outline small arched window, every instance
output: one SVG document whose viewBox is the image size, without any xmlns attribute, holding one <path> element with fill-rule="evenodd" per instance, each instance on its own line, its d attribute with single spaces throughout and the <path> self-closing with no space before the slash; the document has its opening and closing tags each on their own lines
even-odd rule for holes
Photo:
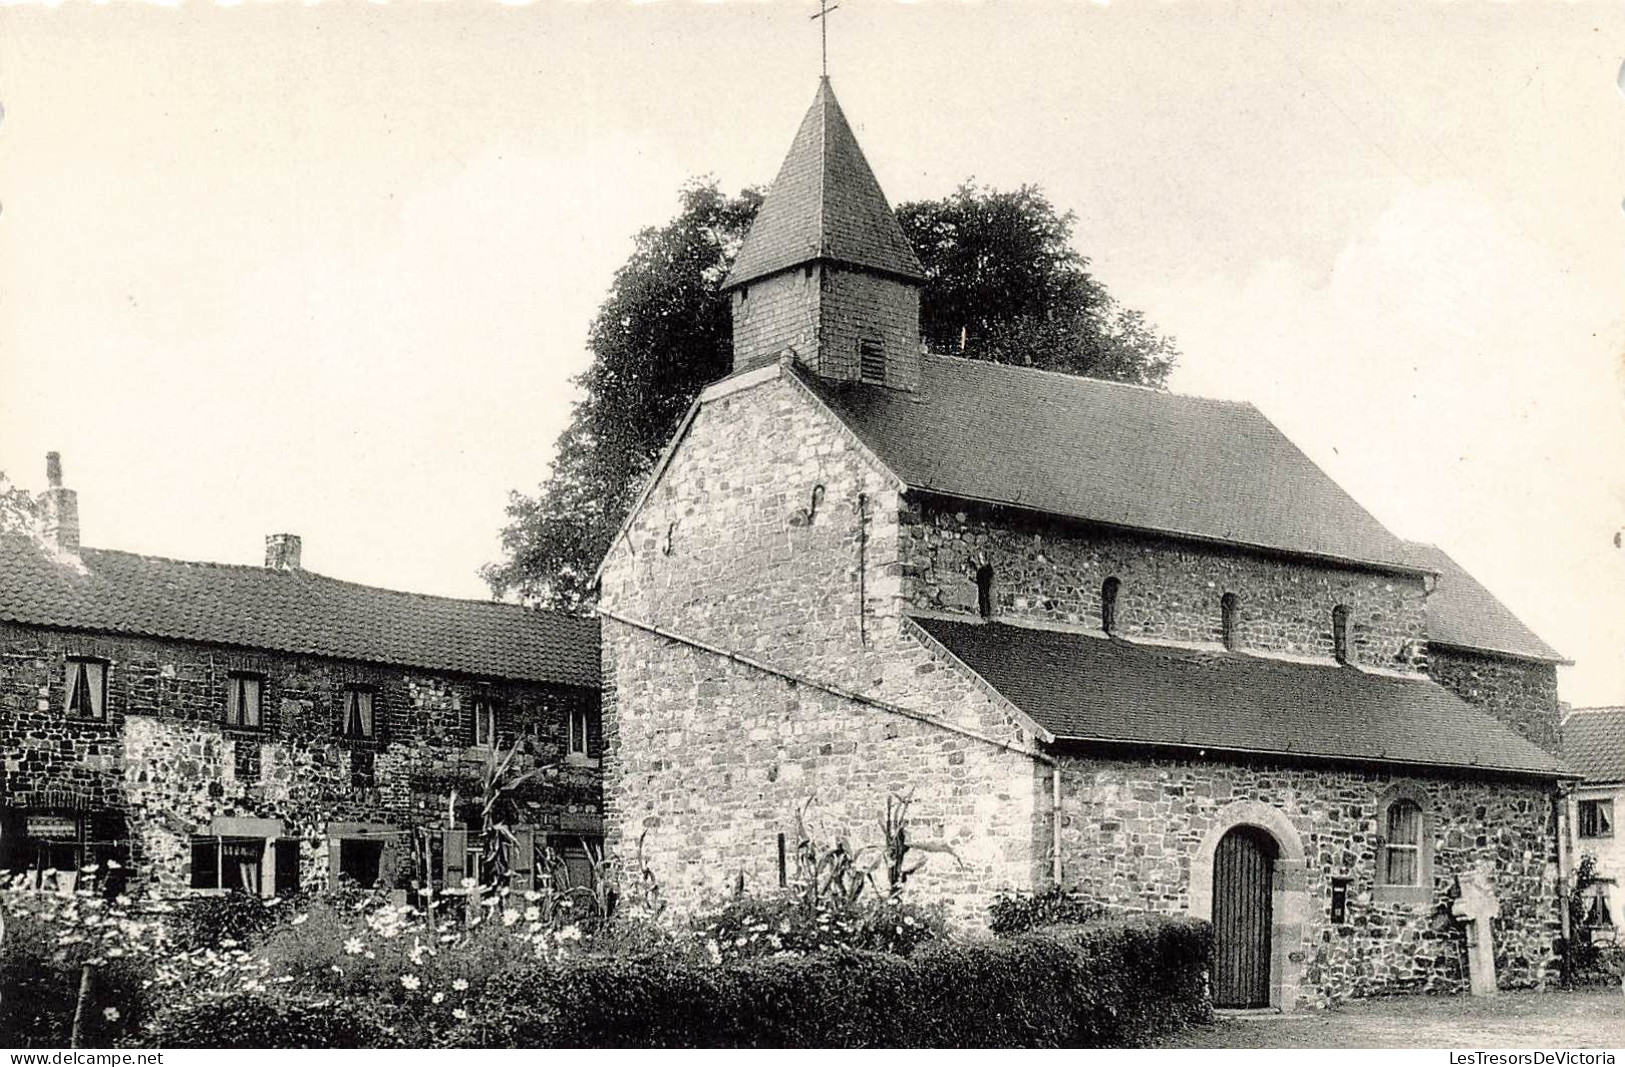
<svg viewBox="0 0 1625 1067">
<path fill-rule="evenodd" d="M 1338 663 L 1345 664 L 1351 662 L 1349 631 L 1349 608 L 1345 605 L 1337 605 L 1332 611 L 1332 631 L 1334 656 Z"/>
<path fill-rule="evenodd" d="M 977 603 L 979 617 L 986 619 L 991 618 L 993 614 L 993 569 L 991 565 L 984 563 L 978 567 L 975 578 L 977 587 Z"/>
<path fill-rule="evenodd" d="M 1234 651 L 1239 648 L 1239 598 L 1234 592 L 1226 592 L 1221 599 L 1221 636 L 1223 645 L 1227 650 Z"/>
<path fill-rule="evenodd" d="M 1379 833 L 1376 886 L 1379 899 L 1425 902 L 1430 898 L 1432 885 L 1431 840 L 1423 797 L 1414 790 L 1403 786 L 1396 786 L 1386 793 L 1379 802 L 1377 813 Z"/>
<path fill-rule="evenodd" d="M 1105 578 L 1101 592 L 1101 627 L 1106 634 L 1116 633 L 1118 617 L 1117 609 L 1121 582 L 1116 576 Z"/>
</svg>

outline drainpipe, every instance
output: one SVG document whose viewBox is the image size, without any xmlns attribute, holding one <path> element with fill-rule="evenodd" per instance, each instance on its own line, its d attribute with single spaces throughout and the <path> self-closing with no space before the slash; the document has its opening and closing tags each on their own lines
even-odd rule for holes
<svg viewBox="0 0 1625 1067">
<path fill-rule="evenodd" d="M 1062 794 L 1061 781 L 1062 767 L 1058 759 L 1052 766 L 1052 878 L 1057 889 L 1062 886 L 1063 870 L 1061 845 L 1062 839 Z"/>
<path fill-rule="evenodd" d="M 1557 892 L 1562 936 L 1566 945 L 1571 935 L 1568 901 L 1568 889 L 1572 863 L 1569 845 L 1570 835 L 1568 831 L 1568 798 L 1574 787 L 1559 781 L 1554 789 L 1553 796 L 1557 862 Z"/>
</svg>

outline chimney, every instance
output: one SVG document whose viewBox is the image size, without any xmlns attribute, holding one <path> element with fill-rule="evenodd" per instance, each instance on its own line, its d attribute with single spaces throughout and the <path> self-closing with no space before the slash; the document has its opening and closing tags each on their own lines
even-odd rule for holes
<svg viewBox="0 0 1625 1067">
<path fill-rule="evenodd" d="M 266 536 L 265 542 L 265 568 L 286 571 L 296 571 L 301 569 L 301 539 L 298 535 L 283 533 Z"/>
<path fill-rule="evenodd" d="M 76 491 L 62 487 L 61 454 L 53 451 L 46 454 L 46 472 L 48 488 L 39 496 L 39 528 L 41 536 L 48 544 L 67 555 L 77 556 L 80 548 L 80 528 Z"/>
</svg>

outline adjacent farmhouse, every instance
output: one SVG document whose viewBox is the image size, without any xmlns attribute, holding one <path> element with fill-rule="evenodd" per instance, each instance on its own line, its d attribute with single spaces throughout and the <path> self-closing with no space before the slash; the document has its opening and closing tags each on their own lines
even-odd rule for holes
<svg viewBox="0 0 1625 1067">
<path fill-rule="evenodd" d="M 549 767 L 505 796 L 498 814 L 520 837 L 511 864 L 522 881 L 549 861 L 580 882 L 590 878 L 601 836 L 597 624 L 513 606 L 415 595 L 337 581 L 302 570 L 298 536 L 267 537 L 264 568 L 179 561 L 81 546 L 76 495 L 62 485 L 60 462 L 53 453 L 40 505 L 41 537 L 0 534 L 0 868 L 66 889 L 84 877 L 117 888 L 168 895 L 236 890 L 266 897 L 340 882 L 404 890 L 432 879 L 454 887 L 478 872 L 483 778 L 493 752 L 514 754 L 511 775 Z"/>
<path fill-rule="evenodd" d="M 1615 935 L 1625 898 L 1620 881 L 1625 878 L 1625 839 L 1616 828 L 1616 814 L 1625 811 L 1625 707 L 1576 708 L 1564 721 L 1565 752 L 1572 766 L 1586 778 L 1570 796 L 1570 815 L 1577 855 L 1589 855 L 1595 860 L 1595 875 L 1600 879 L 1591 888 L 1585 918 L 1589 927 L 1605 936 Z"/>
<path fill-rule="evenodd" d="M 1477 584 L 1438 551 L 1400 541 L 1250 406 L 925 353 L 917 331 L 921 270 L 825 78 L 726 282 L 733 314 L 733 371 L 695 402 L 601 567 L 605 801 L 612 851 L 641 853 L 675 906 L 688 909 L 733 885 L 784 886 L 803 805 L 828 835 L 869 840 L 888 793 L 912 793 L 915 837 L 952 847 L 959 861 L 934 854 L 907 889 L 976 925 L 996 891 L 1066 886 L 1111 909 L 1191 913 L 1214 921 L 1219 949 L 1212 986 L 1219 1005 L 1290 1007 L 1386 991 L 1466 988 L 1466 940 L 1449 907 L 1463 879 L 1486 882 L 1498 901 L 1494 967 L 1503 985 L 1541 983 L 1560 932 L 1560 784 L 1575 777 L 1557 755 L 1556 655 L 1506 612 L 1483 611 Z"/>
</svg>

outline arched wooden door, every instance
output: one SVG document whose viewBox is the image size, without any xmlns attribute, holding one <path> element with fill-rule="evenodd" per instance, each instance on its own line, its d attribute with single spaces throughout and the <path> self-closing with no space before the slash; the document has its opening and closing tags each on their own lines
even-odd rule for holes
<svg viewBox="0 0 1625 1067">
<path fill-rule="evenodd" d="M 1274 841 L 1266 832 L 1254 827 L 1235 827 L 1222 838 L 1214 855 L 1212 910 L 1215 944 L 1212 1000 L 1217 1007 L 1268 1007 L 1271 964 L 1271 947 L 1273 867 L 1278 851 Z"/>
</svg>

